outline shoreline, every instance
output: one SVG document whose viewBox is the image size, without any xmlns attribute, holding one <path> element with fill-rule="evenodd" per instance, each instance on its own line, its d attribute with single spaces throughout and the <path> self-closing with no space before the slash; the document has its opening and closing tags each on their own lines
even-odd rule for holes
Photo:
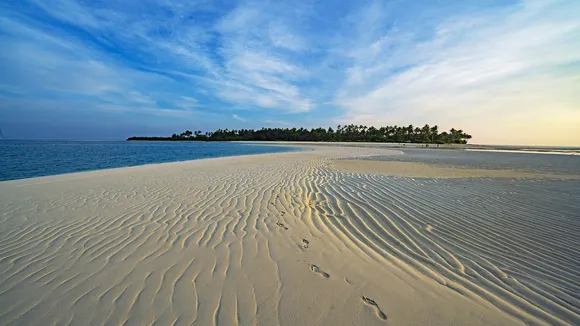
<svg viewBox="0 0 580 326">
<path fill-rule="evenodd" d="M 520 150 L 497 149 L 484 149 L 470 148 L 464 150 L 469 151 L 492 152 L 514 153 L 535 154 L 542 154 L 565 155 L 570 155 L 575 156 L 580 155 L 580 150 L 572 150 L 568 151 L 560 150 L 548 150 L 542 151 L 538 150 L 518 149 Z"/>
<path fill-rule="evenodd" d="M 232 159 L 250 157 L 256 157 L 276 154 L 295 153 L 299 151 L 287 151 L 289 152 L 267 153 L 251 154 L 227 156 L 213 157 L 178 161 L 150 163 L 137 165 L 116 167 L 110 168 L 91 170 L 73 172 L 67 173 L 48 175 L 27 178 L 4 180 L 0 181 L 0 184 L 5 183 L 24 181 L 29 181 L 35 179 L 41 179 L 52 178 L 56 179 L 61 178 L 72 178 L 76 176 L 81 177 L 85 174 L 89 175 L 90 174 L 102 172 L 107 174 L 112 173 L 120 173 L 124 171 L 129 171 L 135 169 L 160 166 L 166 166 L 169 168 L 177 168 L 177 166 L 171 166 L 199 161 L 207 161 L 225 159 Z"/>
<path fill-rule="evenodd" d="M 493 178 L 516 179 L 543 179 L 580 180 L 580 174 L 564 174 L 531 172 L 512 170 L 484 169 L 464 168 L 448 167 L 444 165 L 424 163 L 363 160 L 334 160 L 330 166 L 340 171 L 353 173 L 372 174 L 381 174 L 389 176 L 412 178 L 445 179 L 472 178 Z"/>
<path fill-rule="evenodd" d="M 55 324 L 59 322 L 161 324 L 309 324 L 340 325 L 429 324 L 510 325 L 524 322 L 534 324 L 575 324 L 580 318 L 573 294 L 580 275 L 573 267 L 578 239 L 573 217 L 577 204 L 579 184 L 576 180 L 521 180 L 480 178 L 440 179 L 384 176 L 363 165 L 355 174 L 332 168 L 337 161 L 380 155 L 400 155 L 398 150 L 363 147 L 313 146 L 313 150 L 223 157 L 118 168 L 0 182 L 0 324 Z M 550 255 L 556 249 L 562 255 Z"/>
<path fill-rule="evenodd" d="M 229 155 L 214 157 L 203 157 L 191 159 L 178 160 L 174 161 L 164 162 L 155 162 L 121 166 L 87 170 L 45 175 L 34 176 L 22 178 L 10 179 L 4 180 L 0 180 L 0 183 L 14 181 L 57 176 L 63 176 L 80 173 L 85 173 L 99 171 L 120 169 L 131 168 L 150 165 L 165 164 L 187 162 L 201 160 L 224 158 L 233 157 L 239 157 L 259 155 L 264 155 L 282 153 L 288 153 L 297 152 L 310 149 L 306 147 L 301 148 L 298 146 L 285 146 L 289 150 L 282 152 L 258 153 L 251 153 L 239 155 Z M 273 144 L 266 146 L 279 147 L 285 147 Z M 263 144 L 253 144 L 257 146 L 261 146 Z"/>
<path fill-rule="evenodd" d="M 397 143 L 375 142 L 294 142 L 290 141 L 286 142 L 271 141 L 273 142 L 251 141 L 241 141 L 238 143 L 245 143 L 254 144 L 258 143 L 269 144 L 294 145 L 327 146 L 354 147 L 362 147 L 394 149 L 409 149 L 450 150 L 476 151 L 487 152 L 523 153 L 536 154 L 576 155 L 580 155 L 580 147 L 572 146 L 533 146 L 501 145 L 467 144 L 437 144 L 415 143 Z"/>
<path fill-rule="evenodd" d="M 253 141 L 226 141 L 229 143 L 248 144 L 260 146 L 264 146 L 283 147 L 290 148 L 289 152 L 309 150 L 313 150 L 318 147 L 347 147 L 364 148 L 385 149 L 389 150 L 398 149 L 424 149 L 457 150 L 477 152 L 502 153 L 546 154 L 576 156 L 580 156 L 580 151 L 573 150 L 569 151 L 555 150 L 536 151 L 525 148 L 535 148 L 533 147 L 523 147 L 520 149 L 501 149 L 493 145 L 477 145 L 449 144 L 441 145 L 441 147 L 425 147 L 425 144 L 415 143 L 404 144 L 396 143 L 352 142 L 307 142 Z M 51 174 L 14 179 L 0 180 L 0 183 L 12 181 L 65 175 L 106 170 L 129 168 L 147 165 L 163 164 L 194 161 L 227 157 L 236 157 L 254 155 L 276 154 L 274 153 L 260 153 L 256 154 L 247 154 L 239 155 L 189 159 L 167 162 L 162 162 L 148 163 L 107 168 L 54 174 Z M 541 149 L 547 147 L 537 147 Z"/>
</svg>

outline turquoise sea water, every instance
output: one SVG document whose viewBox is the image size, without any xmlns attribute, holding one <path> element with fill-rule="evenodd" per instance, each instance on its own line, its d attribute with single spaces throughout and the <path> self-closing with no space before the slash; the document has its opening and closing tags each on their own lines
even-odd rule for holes
<svg viewBox="0 0 580 326">
<path fill-rule="evenodd" d="M 16 140 L 0 140 L 0 181 L 77 172 L 148 164 L 230 156 L 295 151 L 299 149 L 289 147 L 218 142 L 151 142 L 141 141 L 137 142 L 119 141 L 38 141 Z"/>
</svg>

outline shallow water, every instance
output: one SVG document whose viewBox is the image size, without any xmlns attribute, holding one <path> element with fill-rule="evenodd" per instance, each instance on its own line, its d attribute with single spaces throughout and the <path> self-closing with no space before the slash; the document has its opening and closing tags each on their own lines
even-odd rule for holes
<svg viewBox="0 0 580 326">
<path fill-rule="evenodd" d="M 541 173 L 574 174 L 580 174 L 580 156 L 566 155 L 557 155 L 526 153 L 500 152 L 485 152 L 454 150 L 420 149 L 397 149 L 405 153 L 402 155 L 394 155 L 376 156 L 368 159 L 376 160 L 393 161 L 428 163 L 464 168 L 514 170 Z"/>
<path fill-rule="evenodd" d="M 231 143 L 201 142 L 153 142 L 141 141 L 137 142 L 119 141 L 46 141 L 4 140 L 0 143 L 0 181 L 69 173 L 148 164 L 180 161 L 218 157 L 294 151 L 299 149 L 288 147 Z"/>
</svg>

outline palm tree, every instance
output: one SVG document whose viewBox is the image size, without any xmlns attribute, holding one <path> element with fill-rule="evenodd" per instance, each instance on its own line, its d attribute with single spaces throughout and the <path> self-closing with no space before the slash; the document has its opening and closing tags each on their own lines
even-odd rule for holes
<svg viewBox="0 0 580 326">
<path fill-rule="evenodd" d="M 434 142 L 435 137 L 438 135 L 438 126 L 436 125 L 432 127 L 431 128 L 430 130 L 431 142 Z"/>
<path fill-rule="evenodd" d="M 432 127 L 426 125 L 421 128 L 412 125 L 404 126 L 384 126 L 377 129 L 373 126 L 369 127 L 362 125 L 348 124 L 350 125 L 338 125 L 336 132 L 331 126 L 327 129 L 321 127 L 308 129 L 302 128 L 261 128 L 260 130 L 248 129 L 231 130 L 227 129 L 218 129 L 213 132 L 207 132 L 203 135 L 201 130 L 191 131 L 187 130 L 178 135 L 174 134 L 170 137 L 131 137 L 130 140 L 205 140 L 220 141 L 243 140 L 272 140 L 295 141 L 357 141 L 390 142 L 458 143 L 465 144 L 472 136 L 465 133 L 461 129 L 457 130 L 453 128 L 448 132 L 439 133 L 437 124 Z"/>
<path fill-rule="evenodd" d="M 181 134 L 182 137 L 189 138 L 192 134 L 193 133 L 189 130 L 187 130 Z"/>
</svg>

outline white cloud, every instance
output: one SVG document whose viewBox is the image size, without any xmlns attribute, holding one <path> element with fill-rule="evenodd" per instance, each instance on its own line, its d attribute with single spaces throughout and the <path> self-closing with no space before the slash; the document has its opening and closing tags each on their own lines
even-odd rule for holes
<svg viewBox="0 0 580 326">
<path fill-rule="evenodd" d="M 48 4 L 42 1 L 32 0 L 40 9 L 55 19 L 83 30 L 100 43 L 129 48 L 152 57 L 147 63 L 149 71 L 170 76 L 187 77 L 202 85 L 191 92 L 201 94 L 203 98 L 216 97 L 239 107 L 270 109 L 289 112 L 305 112 L 314 109 L 314 102 L 303 93 L 298 83 L 309 75 L 292 58 L 284 54 L 285 50 L 302 48 L 305 44 L 283 21 L 270 19 L 278 16 L 270 11 L 277 8 L 242 3 L 229 13 L 222 16 L 216 25 L 204 25 L 186 18 L 204 10 L 216 10 L 203 4 L 181 4 L 171 1 L 153 4 L 150 11 L 137 3 L 112 3 L 98 6 L 73 0 L 56 0 Z M 50 87 L 58 91 L 92 95 L 114 93 L 118 101 L 120 94 L 126 94 L 127 100 L 143 105 L 154 105 L 155 101 L 150 95 L 136 95 L 132 76 L 140 73 L 119 65 L 110 65 L 108 54 L 95 51 L 81 42 L 87 42 L 63 31 L 43 31 L 21 19 L 13 20 L 11 15 L 0 15 L 5 29 L 19 30 L 20 36 L 25 35 L 32 41 L 24 44 L 20 38 L 11 48 L 20 47 L 22 53 L 30 58 L 19 60 L 30 63 L 11 74 L 26 82 L 36 81 L 41 88 Z M 186 103 L 182 100 L 171 100 L 179 108 L 193 107 L 199 103 Z M 52 81 L 37 77 L 42 70 Z M 169 13 L 162 16 L 155 15 L 162 12 Z"/>
<path fill-rule="evenodd" d="M 16 87 L 12 85 L 0 85 L 0 91 L 3 92 L 11 93 L 16 94 L 26 94 L 18 87 Z"/>
<path fill-rule="evenodd" d="M 198 104 L 198 100 L 194 98 L 186 96 L 181 96 L 176 100 L 172 101 L 172 104 L 179 108 L 183 109 L 184 110 L 190 110 L 196 108 Z"/>
<path fill-rule="evenodd" d="M 474 2 L 464 2 L 460 5 L 382 1 L 344 3 L 328 12 L 328 3 L 310 2 L 258 2 L 243 0 L 232 7 L 210 1 L 158 1 L 89 2 L 77 0 L 32 1 L 19 10 L 17 1 L 6 5 L 0 15 L 1 65 L 0 88 L 3 92 L 31 96 L 79 97 L 112 107 L 150 110 L 205 111 L 226 109 L 266 111 L 275 123 L 277 114 L 292 113 L 297 125 L 311 123 L 305 112 L 317 111 L 313 116 L 322 124 L 439 124 L 441 128 L 462 128 L 483 142 L 530 142 L 549 138 L 529 131 L 541 127 L 554 143 L 580 143 L 574 123 L 578 124 L 580 60 L 580 23 L 577 18 L 580 2 L 559 0 L 522 0 L 513 4 L 484 7 Z M 205 19 L 191 19 L 201 14 Z"/>
<path fill-rule="evenodd" d="M 275 16 L 268 12 L 267 8 L 245 5 L 241 5 L 220 20 L 217 29 L 223 41 L 223 45 L 219 50 L 224 62 L 225 69 L 222 73 L 221 78 L 217 83 L 220 89 L 216 94 L 227 101 L 232 101 L 239 105 L 254 106 L 291 112 L 304 112 L 312 110 L 314 106 L 311 100 L 303 94 L 298 84 L 301 80 L 307 77 L 308 73 L 298 65 L 292 62 L 291 57 L 279 51 L 279 48 L 298 50 L 303 46 L 303 42 L 298 36 L 294 36 L 284 24 L 279 19 L 273 24 Z"/>
<path fill-rule="evenodd" d="M 156 101 L 174 97 L 170 94 L 155 90 L 155 86 L 162 84 L 166 87 L 172 84 L 172 80 L 162 75 L 138 70 L 113 62 L 101 53 L 88 46 L 78 39 L 53 33 L 31 24 L 25 24 L 13 18 L 0 16 L 4 33 L 1 37 L 3 46 L 10 51 L 0 51 L 2 75 L 0 79 L 4 84 L 9 84 L 12 89 L 18 89 L 20 94 L 25 94 L 40 108 L 42 102 L 58 98 L 62 107 L 79 111 L 100 109 L 109 111 L 113 109 L 159 115 L 175 114 L 172 110 L 158 105 Z M 78 106 L 75 102 L 79 99 L 92 102 L 92 105 Z"/>
<path fill-rule="evenodd" d="M 236 120 L 244 122 L 248 121 L 247 120 L 240 117 L 236 114 L 233 114 L 232 117 L 233 118 Z"/>
<path fill-rule="evenodd" d="M 354 50 L 357 56 L 363 56 L 354 67 L 349 68 L 349 76 L 335 101 L 347 111 L 338 121 L 342 123 L 384 124 L 439 123 L 443 128 L 459 127 L 475 135 L 474 141 L 490 143 L 520 143 L 541 142 L 530 138 L 530 129 L 541 128 L 552 136 L 543 143 L 580 143 L 580 135 L 577 127 L 580 123 L 580 94 L 574 76 L 579 76 L 579 68 L 570 70 L 564 67 L 580 61 L 580 22 L 568 11 L 580 11 L 580 4 L 539 9 L 525 4 L 473 18 L 471 24 L 460 18 L 456 22 L 448 21 L 437 26 L 439 33 L 430 41 L 419 43 L 400 42 L 395 48 L 385 47 L 383 51 L 372 50 L 384 39 L 397 39 L 396 33 L 382 36 L 368 47 Z M 390 67 L 374 61 L 372 55 L 389 61 L 395 56 Z M 406 62 L 399 57 L 398 53 L 408 53 L 414 61 Z M 408 66 L 398 73 L 396 63 Z M 547 116 L 553 125 L 545 125 Z M 423 52 L 427 55 L 414 55 L 413 52 Z M 570 119 L 577 121 L 576 125 L 569 123 Z M 372 57 L 363 57 L 366 52 Z M 534 137 L 542 138 L 543 134 Z"/>
<path fill-rule="evenodd" d="M 279 120 L 263 120 L 262 122 L 264 123 L 266 127 L 274 127 L 272 128 L 279 127 L 277 128 L 283 127 L 287 127 L 291 126 L 291 124 L 285 121 Z"/>
<path fill-rule="evenodd" d="M 288 31 L 287 28 L 279 24 L 271 24 L 269 31 L 269 37 L 271 42 L 274 46 L 288 49 L 294 51 L 298 51 L 304 49 L 306 45 L 304 40 L 299 36 Z"/>
</svg>

